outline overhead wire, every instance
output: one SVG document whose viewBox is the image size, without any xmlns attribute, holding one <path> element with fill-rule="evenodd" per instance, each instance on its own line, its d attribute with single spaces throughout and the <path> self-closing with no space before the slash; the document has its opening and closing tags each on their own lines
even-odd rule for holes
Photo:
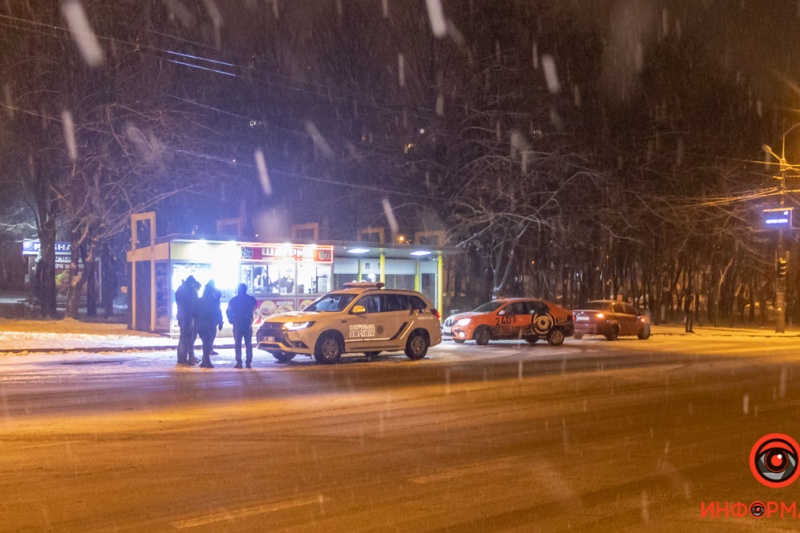
<svg viewBox="0 0 800 533">
<path fill-rule="evenodd" d="M 260 69 L 256 69 L 218 60 L 183 53 L 139 42 L 135 42 L 106 35 L 97 34 L 98 39 L 105 41 L 151 51 L 148 55 L 180 65 L 234 77 L 241 77 L 241 75 L 163 57 L 159 53 L 214 63 L 251 72 L 258 72 L 267 76 L 283 79 L 302 86 L 293 87 L 270 80 L 263 80 L 251 76 L 245 79 L 258 83 L 329 99 L 336 99 L 351 102 L 355 99 L 365 103 L 370 107 L 381 109 L 377 104 L 379 100 L 386 105 L 406 106 L 406 104 L 381 97 L 372 96 L 368 98 L 355 92 L 339 96 L 330 91 L 341 92 L 342 88 L 304 80 Z M 737 197 L 727 197 L 697 202 L 681 206 L 683 208 L 716 206 L 772 196 L 775 191 L 764 191 Z M 1 19 L 62 31 L 60 38 L 69 39 L 69 31 L 66 27 L 8 15 L 0 14 Z M 154 30 L 145 29 L 145 31 L 171 39 L 239 57 L 244 56 L 228 51 L 222 51 L 209 45 Z M 175 99 L 210 110 L 245 120 L 259 120 L 231 112 L 195 101 L 164 93 Z M 383 190 L 385 189 L 362 186 L 307 176 L 284 171 L 284 174 L 319 182 L 359 188 L 366 190 Z M 55 37 L 52 33 L 0 22 L 0 26 Z M 299 136 L 308 137 L 306 132 L 271 124 L 269 126 L 281 129 Z M 35 112 L 16 107 L 9 107 L 36 116 L 42 116 Z M 418 110 L 434 111 L 430 107 L 415 105 Z M 733 161 L 767 164 L 771 162 L 759 162 L 733 159 Z M 328 93 L 321 93 L 314 89 L 328 89 Z M 718 159 L 731 159 L 718 156 L 709 156 Z M 428 119 L 420 115 L 411 114 L 415 117 Z M 313 89 L 305 88 L 301 85 L 311 86 Z M 54 117 L 44 117 L 53 120 L 59 120 Z M 378 149 L 375 145 L 368 149 Z M 385 106 L 383 111 L 390 111 Z"/>
<path fill-rule="evenodd" d="M 130 46 L 157 52 L 211 62 L 228 66 L 233 66 L 240 69 L 244 68 L 230 63 L 176 52 L 153 46 L 98 34 L 97 37 L 101 40 Z M 31 32 L 42 35 L 70 40 L 69 31 L 66 27 L 0 14 L 0 18 L 61 31 L 62 35 L 56 36 L 46 31 L 20 27 L 0 22 L 0 26 Z M 259 119 L 238 114 L 166 93 L 162 93 L 178 100 L 210 110 L 245 120 L 251 121 Z M 259 80 L 254 78 L 247 79 L 260 83 L 272 84 L 284 89 L 298 91 L 324 98 L 330 99 L 332 94 L 323 94 L 305 89 L 276 84 L 268 81 Z M 236 77 L 241 77 L 234 73 L 222 71 L 166 58 L 150 53 L 150 55 L 159 59 L 165 59 L 173 63 Z M 309 134 L 305 131 L 295 130 L 269 123 L 271 128 L 277 128 L 307 138 Z M 368 147 L 361 146 L 362 151 L 365 147 L 372 150 L 383 149 L 378 146 L 372 145 Z M 368 101 L 369 105 L 376 107 L 374 101 Z M 289 78 L 294 81 L 300 82 L 300 80 Z M 343 99 L 342 97 L 334 97 L 332 98 Z M 392 150 L 386 147 L 386 151 Z M 35 111 L 30 113 L 36 115 Z"/>
<path fill-rule="evenodd" d="M 199 60 L 233 66 L 240 70 L 253 70 L 248 68 L 221 61 L 179 53 L 159 47 L 100 34 L 96 34 L 99 40 L 126 45 L 133 49 L 138 47 L 140 53 L 159 59 L 163 59 L 180 65 L 221 74 L 233 77 L 240 77 L 242 75 L 168 59 L 154 52 L 179 55 L 185 57 L 193 57 Z M 267 80 L 251 77 L 245 78 L 256 83 L 270 85 L 278 88 L 295 91 L 330 100 L 331 98 L 351 103 L 353 99 L 334 95 L 330 89 L 340 90 L 328 85 L 308 82 L 286 76 L 267 73 L 301 84 L 305 83 L 329 89 L 327 94 L 300 87 L 293 87 Z M 69 31 L 66 27 L 0 14 L 0 19 L 7 19 L 61 31 L 62 35 L 55 36 L 48 32 L 0 23 L 2 26 L 24 31 L 31 31 L 37 34 L 70 40 Z M 392 102 L 387 99 L 372 96 L 368 98 L 357 95 L 366 105 L 381 110 L 381 106 L 375 103 L 380 100 L 386 103 L 401 106 L 405 104 Z M 361 145 L 360 149 L 377 150 L 382 150 L 387 153 L 395 153 L 393 149 L 372 144 L 368 146 Z M 182 99 L 186 102 L 233 116 L 237 116 L 229 112 L 193 101 Z M 270 124 L 271 127 L 279 127 L 294 134 L 304 137 L 308 136 L 307 132 Z M 399 110 L 383 107 L 383 111 L 397 114 Z M 245 120 L 260 120 L 254 117 L 238 116 Z M 429 118 L 412 113 L 411 116 L 423 119 Z"/>
</svg>

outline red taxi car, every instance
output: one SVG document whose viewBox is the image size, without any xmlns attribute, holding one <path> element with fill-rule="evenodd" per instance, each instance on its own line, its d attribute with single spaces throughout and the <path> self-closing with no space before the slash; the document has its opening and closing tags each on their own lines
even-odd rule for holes
<svg viewBox="0 0 800 533">
<path fill-rule="evenodd" d="M 442 330 L 444 338 L 451 338 L 458 344 L 472 339 L 479 345 L 486 345 L 490 340 L 513 339 L 523 339 L 532 344 L 541 339 L 546 339 L 550 345 L 557 346 L 562 344 L 565 338 L 573 335 L 573 325 L 571 312 L 553 303 L 541 300 L 528 298 L 509 298 L 490 301 L 469 312 L 452 315 L 445 320 Z"/>
</svg>

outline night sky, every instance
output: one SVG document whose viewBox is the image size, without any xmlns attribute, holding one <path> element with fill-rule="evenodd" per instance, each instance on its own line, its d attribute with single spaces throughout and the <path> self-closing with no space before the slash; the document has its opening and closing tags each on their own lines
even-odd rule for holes
<svg viewBox="0 0 800 533">
<path fill-rule="evenodd" d="M 9 0 L 0 4 L 0 155 L 6 174 L 3 214 L 13 238 L 36 236 L 34 217 L 55 220 L 59 239 L 82 233 L 106 244 L 124 234 L 131 212 L 158 211 L 160 233 L 214 233 L 217 219 L 240 217 L 254 222 L 250 232 L 285 239 L 290 224 L 318 222 L 329 240 L 351 240 L 359 228 L 380 225 L 398 231 L 446 230 L 448 243 L 472 253 L 465 278 L 481 278 L 481 298 L 497 293 L 503 277 L 521 294 L 526 279 L 543 283 L 534 292 L 557 291 L 551 281 L 567 271 L 586 281 L 567 298 L 578 299 L 600 291 L 611 277 L 635 294 L 641 290 L 685 292 L 674 280 L 678 271 L 708 292 L 707 300 L 724 299 L 722 312 L 730 312 L 734 298 L 771 298 L 775 248 L 770 236 L 755 229 L 762 208 L 778 205 L 781 193 L 761 146 L 766 143 L 780 153 L 782 134 L 800 121 L 799 1 L 625 0 L 206 0 L 94 1 Z M 800 163 L 800 126 L 786 138 L 787 161 Z M 67 12 L 85 11 L 85 28 Z M 529 272 L 530 259 L 549 271 Z M 798 205 L 793 192 L 783 199 Z"/>
</svg>

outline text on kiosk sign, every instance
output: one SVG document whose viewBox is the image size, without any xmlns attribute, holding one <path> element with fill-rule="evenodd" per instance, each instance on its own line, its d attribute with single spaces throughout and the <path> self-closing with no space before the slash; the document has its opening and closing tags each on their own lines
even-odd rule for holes
<svg viewBox="0 0 800 533">
<path fill-rule="evenodd" d="M 275 261 L 314 262 L 329 263 L 333 262 L 333 246 L 307 245 L 274 245 L 268 244 L 260 246 L 241 246 L 241 259 L 246 260 Z"/>
</svg>

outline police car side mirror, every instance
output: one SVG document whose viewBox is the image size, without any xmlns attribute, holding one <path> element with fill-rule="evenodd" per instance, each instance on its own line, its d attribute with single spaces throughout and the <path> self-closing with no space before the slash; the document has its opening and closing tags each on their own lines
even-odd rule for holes
<svg viewBox="0 0 800 533">
<path fill-rule="evenodd" d="M 355 314 L 365 314 L 366 312 L 366 308 L 362 305 L 355 305 L 350 313 Z"/>
</svg>

